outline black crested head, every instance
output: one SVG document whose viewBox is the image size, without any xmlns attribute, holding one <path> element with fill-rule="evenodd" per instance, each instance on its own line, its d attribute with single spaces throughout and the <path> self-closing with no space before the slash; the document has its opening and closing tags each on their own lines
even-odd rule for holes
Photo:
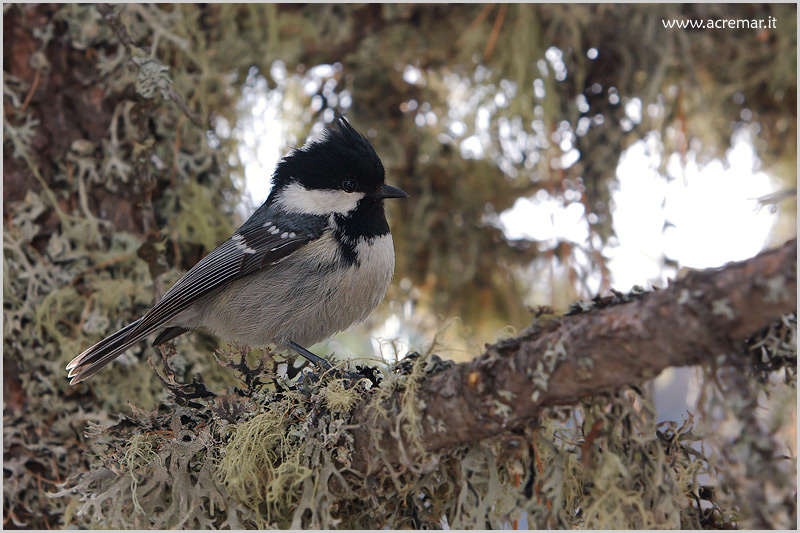
<svg viewBox="0 0 800 533">
<path fill-rule="evenodd" d="M 280 161 L 273 176 L 273 188 L 277 191 L 294 182 L 298 182 L 308 189 L 343 189 L 368 193 L 377 191 L 384 184 L 385 172 L 382 163 L 368 140 L 351 126 L 344 117 L 339 116 L 334 122 L 320 137 L 299 148 L 293 150 Z"/>
</svg>

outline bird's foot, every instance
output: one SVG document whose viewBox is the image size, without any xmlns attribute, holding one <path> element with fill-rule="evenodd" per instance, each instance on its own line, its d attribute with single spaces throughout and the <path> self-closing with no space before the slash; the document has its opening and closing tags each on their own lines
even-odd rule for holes
<svg viewBox="0 0 800 533">
<path fill-rule="evenodd" d="M 334 366 L 327 360 L 313 353 L 296 343 L 289 341 L 286 345 L 306 359 L 316 367 L 316 372 L 304 372 L 297 382 L 298 386 L 308 378 L 311 381 L 317 381 L 335 379 L 345 380 L 345 388 L 352 388 L 360 380 L 366 377 L 357 373 L 353 373 Z"/>
<path fill-rule="evenodd" d="M 326 360 L 309 351 L 309 350 L 290 340 L 286 345 L 316 366 L 319 371 L 326 372 L 333 369 L 332 365 Z"/>
</svg>

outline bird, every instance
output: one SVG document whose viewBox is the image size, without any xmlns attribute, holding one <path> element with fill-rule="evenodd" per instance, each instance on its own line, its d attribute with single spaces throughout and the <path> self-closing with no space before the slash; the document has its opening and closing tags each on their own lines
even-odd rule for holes
<svg viewBox="0 0 800 533">
<path fill-rule="evenodd" d="M 384 298 L 394 273 L 395 261 L 394 246 L 384 207 L 384 199 L 407 198 L 407 192 L 386 183 L 384 166 L 368 139 L 359 132 L 341 115 L 316 138 L 288 152 L 278 163 L 272 176 L 272 188 L 265 202 L 227 239 L 187 271 L 147 313 L 79 354 L 66 367 L 71 386 L 82 382 L 153 333 L 160 330 L 152 345 L 159 346 L 187 332 L 202 327 L 221 339 L 252 347 L 275 345 L 288 347 L 317 365 L 330 368 L 326 361 L 305 348 L 365 320 Z"/>
</svg>

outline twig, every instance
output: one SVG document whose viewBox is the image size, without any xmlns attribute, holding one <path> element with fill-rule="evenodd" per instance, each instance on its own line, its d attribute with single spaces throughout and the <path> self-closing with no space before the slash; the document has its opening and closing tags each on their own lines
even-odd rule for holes
<svg viewBox="0 0 800 533">
<path fill-rule="evenodd" d="M 182 95 L 181 95 L 170 85 L 166 90 L 170 97 L 191 121 L 196 125 L 200 127 L 205 127 L 203 122 L 195 112 L 191 110 Z"/>
<path fill-rule="evenodd" d="M 117 13 L 111 9 L 110 4 L 100 3 L 97 6 L 98 10 L 101 14 L 106 22 L 116 34 L 125 48 L 130 57 L 132 51 L 131 48 L 135 46 L 132 39 L 124 26 L 121 22 Z M 150 53 L 146 46 L 139 47 L 147 53 Z"/>
<path fill-rule="evenodd" d="M 590 464 L 590 460 L 592 451 L 592 446 L 604 424 L 604 419 L 595 421 L 581 446 L 581 458 L 584 468 L 588 468 Z"/>
<path fill-rule="evenodd" d="M 20 111 L 24 112 L 30 103 L 39 83 L 41 75 L 41 69 L 37 69 L 35 72 L 34 78 L 30 89 L 20 109 Z"/>
<path fill-rule="evenodd" d="M 486 47 L 483 56 L 484 61 L 488 60 L 492 54 L 497 41 L 508 9 L 508 4 L 506 3 L 501 4 Z"/>
<path fill-rule="evenodd" d="M 110 26 L 126 49 L 129 57 L 129 61 L 133 62 L 132 48 L 137 48 L 143 51 L 146 55 L 150 55 L 151 51 L 146 45 L 138 46 L 134 44 L 132 39 L 122 23 L 121 22 L 117 13 L 113 11 L 109 5 L 101 3 L 96 6 L 103 17 L 106 23 Z M 198 115 L 190 109 L 183 96 L 170 85 L 166 90 L 167 94 L 188 118 L 196 125 L 200 127 L 205 127 L 204 123 Z M 138 64 L 136 68 L 141 68 Z"/>
<path fill-rule="evenodd" d="M 471 31 L 483 22 L 488 16 L 491 11 L 495 5 L 493 2 L 489 4 L 485 5 L 481 12 L 479 14 L 468 27 L 467 31 Z"/>
</svg>

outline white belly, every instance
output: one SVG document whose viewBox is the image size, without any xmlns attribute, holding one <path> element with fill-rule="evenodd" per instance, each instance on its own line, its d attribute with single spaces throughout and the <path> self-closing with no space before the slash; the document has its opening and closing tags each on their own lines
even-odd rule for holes
<svg viewBox="0 0 800 533">
<path fill-rule="evenodd" d="M 378 237 L 369 242 L 360 240 L 355 248 L 360 264 L 343 268 L 338 245 L 327 231 L 323 236 L 278 264 L 230 284 L 226 290 L 210 294 L 176 317 L 172 324 L 197 327 L 199 322 L 219 338 L 253 347 L 264 346 L 271 343 L 282 344 L 292 341 L 304 346 L 309 346 L 363 321 L 384 298 L 394 271 L 394 253 L 391 235 Z"/>
</svg>

